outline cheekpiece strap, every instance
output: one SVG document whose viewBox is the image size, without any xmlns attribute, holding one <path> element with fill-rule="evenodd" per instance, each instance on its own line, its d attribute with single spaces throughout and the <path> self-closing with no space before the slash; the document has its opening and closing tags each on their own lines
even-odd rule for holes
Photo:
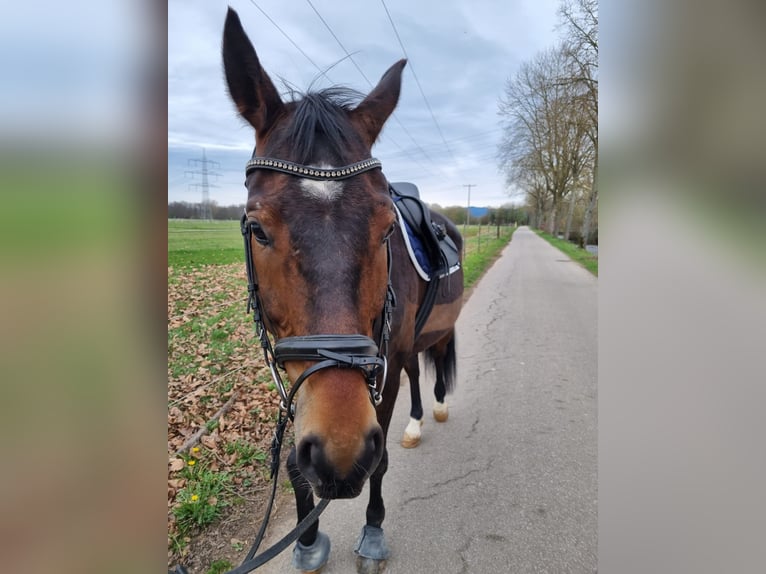
<svg viewBox="0 0 766 574">
<path fill-rule="evenodd" d="M 342 180 L 367 171 L 382 167 L 382 162 L 375 157 L 342 167 L 329 169 L 307 166 L 283 160 L 265 157 L 258 157 L 246 162 L 246 174 L 257 169 L 265 169 L 284 173 L 310 179 L 323 181 L 334 180 Z"/>
</svg>

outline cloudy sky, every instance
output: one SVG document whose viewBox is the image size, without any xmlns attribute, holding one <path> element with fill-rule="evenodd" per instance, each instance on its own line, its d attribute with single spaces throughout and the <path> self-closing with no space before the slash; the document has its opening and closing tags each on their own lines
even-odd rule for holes
<svg viewBox="0 0 766 574">
<path fill-rule="evenodd" d="M 168 201 L 200 201 L 200 189 L 189 185 L 202 182 L 200 176 L 186 173 L 196 168 L 188 162 L 203 155 L 221 164 L 212 169 L 221 175 L 211 179 L 210 197 L 221 205 L 245 203 L 244 166 L 255 144 L 253 129 L 238 117 L 226 91 L 220 55 L 221 37 L 227 4 L 237 11 L 263 65 L 281 91 L 287 83 L 300 90 L 341 84 L 367 93 L 393 63 L 406 55 L 409 59 L 403 75 L 402 98 L 373 150 L 389 180 L 416 182 L 425 201 L 447 205 L 466 205 L 468 189 L 464 186 L 472 183 L 471 204 L 477 206 L 499 205 L 511 201 L 494 158 L 501 135 L 496 106 L 507 80 L 522 63 L 557 42 L 557 0 L 364 0 L 341 2 L 334 0 L 170 0 L 169 5 L 168 46 Z"/>
</svg>

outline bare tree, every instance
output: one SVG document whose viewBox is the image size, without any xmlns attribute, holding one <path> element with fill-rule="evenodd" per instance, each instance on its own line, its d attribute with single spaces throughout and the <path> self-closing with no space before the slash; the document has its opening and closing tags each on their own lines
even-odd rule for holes
<svg viewBox="0 0 766 574">
<path fill-rule="evenodd" d="M 578 87 L 580 105 L 587 118 L 587 127 L 586 134 L 593 149 L 592 166 L 590 173 L 590 188 L 586 200 L 586 207 L 580 234 L 582 247 L 587 243 L 594 212 L 598 203 L 598 4 L 597 0 L 563 0 L 559 10 L 564 32 L 564 49 L 570 64 L 569 81 Z"/>
<path fill-rule="evenodd" d="M 572 68 L 567 46 L 563 45 L 541 53 L 530 62 L 523 64 L 515 77 L 507 82 L 506 90 L 499 104 L 499 112 L 504 121 L 505 133 L 499 152 L 499 157 L 509 183 L 521 187 L 532 197 L 538 226 L 544 218 L 548 232 L 557 233 L 558 211 L 563 199 L 573 190 L 572 184 L 582 167 L 585 149 L 586 116 L 581 109 L 582 88 L 571 80 Z"/>
</svg>

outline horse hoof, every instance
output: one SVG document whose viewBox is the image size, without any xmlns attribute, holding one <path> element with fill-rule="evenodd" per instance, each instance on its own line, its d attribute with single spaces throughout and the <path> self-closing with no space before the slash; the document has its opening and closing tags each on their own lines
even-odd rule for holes
<svg viewBox="0 0 766 574">
<path fill-rule="evenodd" d="M 356 563 L 358 574 L 381 574 L 384 572 L 390 552 L 386 542 L 382 528 L 369 525 L 365 525 L 360 536 L 354 551 L 357 556 Z"/>
<path fill-rule="evenodd" d="M 384 571 L 387 564 L 387 560 L 376 560 L 369 558 L 358 556 L 356 562 L 357 570 L 358 574 L 382 574 Z"/>
<path fill-rule="evenodd" d="M 448 419 L 448 407 L 446 403 L 438 403 L 438 402 L 434 404 L 433 413 L 434 419 L 438 422 L 446 422 Z"/>
<path fill-rule="evenodd" d="M 305 546 L 298 541 L 293 551 L 292 565 L 304 574 L 319 574 L 327 562 L 331 546 L 329 538 L 325 533 L 318 531 L 316 541 L 310 546 Z"/>
<path fill-rule="evenodd" d="M 421 436 L 421 428 L 423 424 L 422 420 L 415 419 L 411 417 L 409 422 L 404 432 L 401 444 L 404 448 L 415 448 L 420 444 Z"/>
<path fill-rule="evenodd" d="M 401 441 L 401 446 L 408 449 L 417 447 L 420 444 L 421 438 L 420 436 L 411 436 L 405 433 Z"/>
</svg>

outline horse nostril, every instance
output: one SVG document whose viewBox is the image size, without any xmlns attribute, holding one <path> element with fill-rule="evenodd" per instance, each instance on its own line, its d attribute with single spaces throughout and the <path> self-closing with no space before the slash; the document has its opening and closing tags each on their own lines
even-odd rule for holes
<svg viewBox="0 0 766 574">
<path fill-rule="evenodd" d="M 368 433 L 366 444 L 368 452 L 371 454 L 375 465 L 377 465 L 377 461 L 379 461 L 380 456 L 382 456 L 384 444 L 384 437 L 382 429 L 380 427 L 376 427 Z"/>
<path fill-rule="evenodd" d="M 377 427 L 370 432 L 368 439 L 369 443 L 372 447 L 373 452 L 377 453 L 382 450 L 383 444 L 383 433 L 381 428 Z"/>
<path fill-rule="evenodd" d="M 317 469 L 323 462 L 324 458 L 322 446 L 319 438 L 314 435 L 309 435 L 301 440 L 297 449 L 297 460 L 299 467 L 304 473 L 313 469 L 315 473 Z"/>
</svg>

